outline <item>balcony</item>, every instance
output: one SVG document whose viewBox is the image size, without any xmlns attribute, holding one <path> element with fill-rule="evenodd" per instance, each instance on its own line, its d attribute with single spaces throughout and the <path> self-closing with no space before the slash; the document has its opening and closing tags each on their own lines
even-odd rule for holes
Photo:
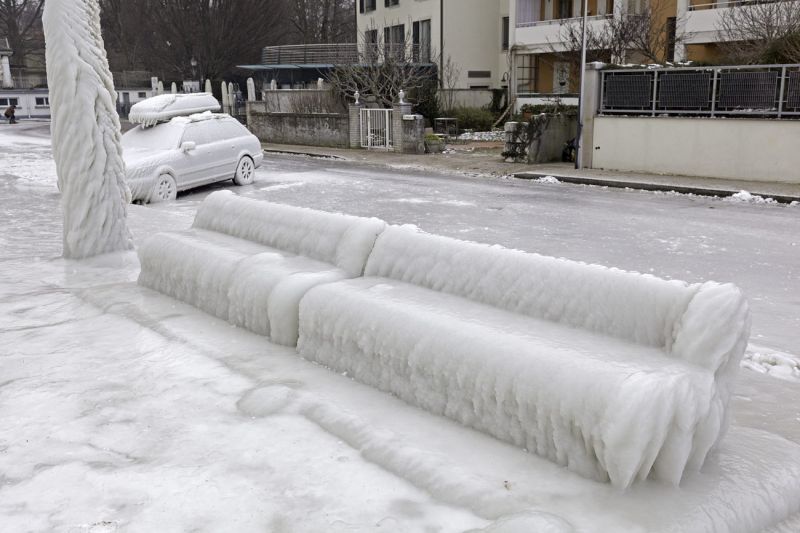
<svg viewBox="0 0 800 533">
<path fill-rule="evenodd" d="M 720 19 L 726 11 L 733 9 L 747 9 L 752 6 L 756 5 L 771 4 L 776 2 L 769 0 L 726 0 L 709 2 L 705 0 L 691 0 L 688 9 L 686 20 L 686 44 L 699 44 L 719 42 L 721 38 L 718 28 Z M 800 9 L 800 0 L 792 6 L 786 5 L 787 9 Z"/>
<path fill-rule="evenodd" d="M 562 30 L 564 25 L 572 23 L 580 24 L 582 17 L 530 21 L 517 24 L 515 35 L 514 44 L 523 47 L 530 52 L 543 53 L 554 51 L 562 51 L 566 49 L 563 42 L 563 35 Z M 613 15 L 609 14 L 588 16 L 588 29 L 593 30 L 600 30 Z"/>
</svg>

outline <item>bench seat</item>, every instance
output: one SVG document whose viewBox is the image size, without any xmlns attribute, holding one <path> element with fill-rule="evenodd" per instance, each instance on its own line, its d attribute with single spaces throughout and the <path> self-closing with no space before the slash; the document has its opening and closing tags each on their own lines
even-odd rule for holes
<svg viewBox="0 0 800 533">
<path fill-rule="evenodd" d="M 694 431 L 714 407 L 715 387 L 713 375 L 696 365 L 664 356 L 662 350 L 548 321 L 524 316 L 386 278 L 360 278 L 317 287 L 308 293 L 301 304 L 300 355 L 396 396 L 433 413 L 443 415 L 535 453 L 586 476 L 627 487 L 633 480 L 646 478 L 654 468 L 670 478 L 675 453 L 683 456 L 684 464 L 692 451 Z"/>
</svg>

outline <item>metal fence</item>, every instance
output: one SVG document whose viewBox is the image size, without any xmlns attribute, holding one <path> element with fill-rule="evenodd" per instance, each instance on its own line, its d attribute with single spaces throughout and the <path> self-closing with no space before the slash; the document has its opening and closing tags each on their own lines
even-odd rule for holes
<svg viewBox="0 0 800 533">
<path fill-rule="evenodd" d="M 301 65 L 330 64 L 337 65 L 380 62 L 390 54 L 401 60 L 417 63 L 428 63 L 432 62 L 430 46 L 411 44 L 402 42 L 385 44 L 375 43 L 358 43 L 310 44 L 270 46 L 262 48 L 262 64 L 269 65 Z"/>
<path fill-rule="evenodd" d="M 739 66 L 689 68 L 627 69 L 601 71 L 601 114 L 669 115 L 714 116 L 760 116 L 778 118 L 800 118 L 800 64 L 790 65 Z"/>
<path fill-rule="evenodd" d="M 382 148 L 388 150 L 393 147 L 392 109 L 360 109 L 360 139 L 362 148 Z"/>
</svg>

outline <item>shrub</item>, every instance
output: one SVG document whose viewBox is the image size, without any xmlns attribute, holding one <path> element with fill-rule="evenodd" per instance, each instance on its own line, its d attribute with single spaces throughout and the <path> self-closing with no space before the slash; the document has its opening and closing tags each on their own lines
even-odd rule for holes
<svg viewBox="0 0 800 533">
<path fill-rule="evenodd" d="M 458 107 L 449 111 L 448 115 L 458 120 L 458 126 L 460 130 L 470 129 L 476 131 L 490 131 L 495 120 L 496 116 L 489 110 L 485 108 L 465 107 Z"/>
</svg>

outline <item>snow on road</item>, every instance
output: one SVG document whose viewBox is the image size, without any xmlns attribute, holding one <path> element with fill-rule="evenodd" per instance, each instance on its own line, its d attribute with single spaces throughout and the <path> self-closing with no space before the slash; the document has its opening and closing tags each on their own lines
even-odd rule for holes
<svg viewBox="0 0 800 533">
<path fill-rule="evenodd" d="M 463 531 L 519 522 L 526 531 L 665 531 L 754 532 L 800 509 L 800 420 L 796 383 L 743 369 L 732 404 L 735 425 L 701 474 L 692 476 L 677 490 L 648 481 L 625 493 L 579 477 L 548 462 L 302 360 L 293 352 L 135 284 L 139 264 L 134 253 L 119 254 L 77 263 L 60 259 L 61 225 L 54 169 L 42 130 L 25 125 L 12 136 L 0 128 L 0 421 L 0 530 L 79 532 L 140 531 Z M 782 206 L 722 204 L 718 201 L 596 189 L 406 175 L 335 162 L 283 157 L 268 163 L 255 184 L 235 191 L 280 202 L 416 223 L 430 231 L 677 277 L 734 281 L 750 292 L 756 323 L 755 353 L 797 354 L 799 301 L 789 292 L 797 278 L 797 216 Z M 174 204 L 151 207 L 131 206 L 130 223 L 136 242 L 159 230 L 189 227 L 199 201 L 215 186 L 179 198 Z M 796 531 L 797 520 L 780 531 Z"/>
</svg>

